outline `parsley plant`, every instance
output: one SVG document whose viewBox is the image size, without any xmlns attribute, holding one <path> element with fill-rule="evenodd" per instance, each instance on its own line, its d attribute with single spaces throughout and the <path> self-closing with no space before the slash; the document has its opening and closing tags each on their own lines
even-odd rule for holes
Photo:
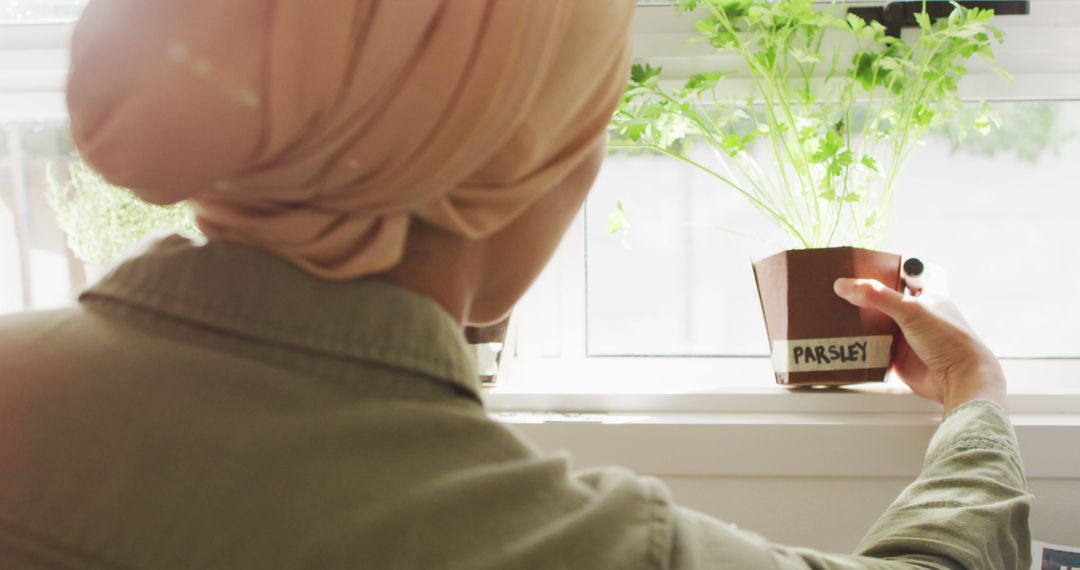
<svg viewBox="0 0 1080 570">
<path fill-rule="evenodd" d="M 613 148 L 649 148 L 694 166 L 742 195 L 790 236 L 795 247 L 811 248 L 847 245 L 874 247 L 879 243 L 902 166 L 932 127 L 988 131 L 996 121 L 985 107 L 973 114 L 960 99 L 957 88 L 971 58 L 981 56 L 1003 77 L 1008 75 L 994 64 L 993 44 L 1003 42 L 1003 33 L 990 24 L 994 12 L 955 4 L 950 16 L 932 23 L 925 7 L 916 17 L 921 33 L 910 43 L 887 35 L 883 26 L 846 13 L 837 5 L 815 10 L 812 0 L 679 0 L 677 10 L 702 14 L 696 25 L 700 38 L 718 52 L 738 55 L 749 78 L 751 93 L 735 93 L 725 84 L 739 70 L 721 70 L 694 74 L 680 86 L 670 87 L 661 81 L 662 70 L 647 63 L 634 65 L 628 90 L 612 123 L 620 140 Z M 713 150 L 717 164 L 702 162 L 690 155 L 691 141 L 699 141 Z M 854 45 L 854 55 L 835 46 Z"/>
</svg>

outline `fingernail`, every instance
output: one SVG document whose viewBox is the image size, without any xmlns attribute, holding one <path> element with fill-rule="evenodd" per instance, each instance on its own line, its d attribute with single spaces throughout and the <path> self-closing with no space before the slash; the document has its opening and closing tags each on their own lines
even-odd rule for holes
<svg viewBox="0 0 1080 570">
<path fill-rule="evenodd" d="M 850 278 L 839 278 L 834 283 L 834 290 L 837 295 L 848 300 L 854 292 L 855 286 L 855 280 Z"/>
</svg>

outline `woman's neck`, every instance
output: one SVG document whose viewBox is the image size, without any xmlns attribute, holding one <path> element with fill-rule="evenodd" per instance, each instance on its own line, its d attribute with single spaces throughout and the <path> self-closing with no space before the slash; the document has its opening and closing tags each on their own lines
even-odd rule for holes
<svg viewBox="0 0 1080 570">
<path fill-rule="evenodd" d="M 432 298 L 460 324 L 466 323 L 478 288 L 475 280 L 477 252 L 474 243 L 458 236 L 454 236 L 423 223 L 414 222 L 411 228 L 402 261 L 396 266 L 378 277 L 412 291 Z"/>
</svg>

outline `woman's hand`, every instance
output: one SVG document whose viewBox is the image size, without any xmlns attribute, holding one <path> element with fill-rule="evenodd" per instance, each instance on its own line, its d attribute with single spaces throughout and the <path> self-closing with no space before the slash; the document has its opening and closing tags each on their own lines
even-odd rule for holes
<svg viewBox="0 0 1080 570">
<path fill-rule="evenodd" d="M 998 359 L 976 335 L 944 291 L 944 283 L 938 288 L 932 284 L 917 296 L 902 294 L 874 280 L 842 278 L 835 282 L 834 289 L 839 296 L 857 306 L 879 310 L 897 322 L 903 332 L 894 356 L 893 368 L 914 393 L 943 404 L 945 414 L 968 400 L 987 399 L 1005 407 L 1006 381 Z"/>
</svg>

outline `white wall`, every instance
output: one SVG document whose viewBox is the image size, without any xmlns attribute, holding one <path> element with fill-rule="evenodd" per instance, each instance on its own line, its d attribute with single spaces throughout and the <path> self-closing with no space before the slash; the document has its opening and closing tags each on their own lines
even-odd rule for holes
<svg viewBox="0 0 1080 570">
<path fill-rule="evenodd" d="M 575 468 L 614 465 L 626 466 L 641 474 L 657 476 L 669 485 L 677 501 L 782 543 L 834 552 L 850 552 L 870 526 L 920 470 L 922 452 L 933 429 L 934 418 L 912 418 L 862 426 L 839 425 L 832 419 L 788 423 L 720 422 L 711 426 L 578 423 L 549 423 L 514 425 L 521 434 L 547 452 L 566 451 L 573 457 Z M 1080 473 L 1077 468 L 1077 427 L 1065 424 L 1077 419 L 1047 415 L 1035 422 L 1033 416 L 1017 420 L 1018 435 L 1029 479 L 1029 491 L 1036 495 L 1031 521 L 1033 538 L 1046 542 L 1080 546 Z"/>
</svg>

